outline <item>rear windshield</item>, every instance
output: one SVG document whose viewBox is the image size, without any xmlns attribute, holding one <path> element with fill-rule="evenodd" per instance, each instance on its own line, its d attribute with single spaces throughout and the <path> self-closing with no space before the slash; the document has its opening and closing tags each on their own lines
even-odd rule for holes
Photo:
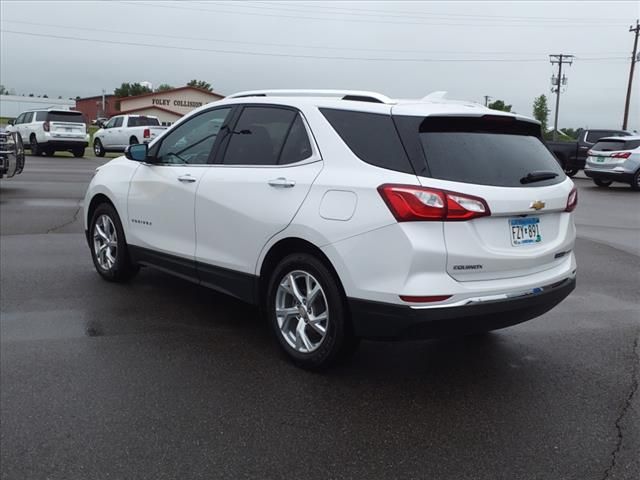
<svg viewBox="0 0 640 480">
<path fill-rule="evenodd" d="M 633 150 L 640 147 L 640 140 L 604 140 L 602 141 L 598 141 L 592 148 L 592 150 L 597 151 L 624 151 Z"/>
<path fill-rule="evenodd" d="M 57 122 L 85 123 L 82 113 L 78 112 L 48 112 L 46 117 L 48 121 Z"/>
<path fill-rule="evenodd" d="M 142 116 L 136 117 L 129 117 L 128 124 L 129 127 L 150 126 L 159 126 L 160 124 L 157 118 Z"/>
<path fill-rule="evenodd" d="M 631 135 L 627 132 L 615 130 L 589 130 L 586 136 L 586 142 L 591 143 L 596 143 L 600 139 L 605 137 L 620 136 L 627 136 Z"/>
<path fill-rule="evenodd" d="M 487 116 L 479 118 L 449 117 L 428 117 L 420 124 L 418 133 L 431 177 L 444 180 L 493 186 L 514 187 L 534 187 L 561 183 L 565 178 L 563 171 L 555 158 L 541 140 L 539 125 L 528 122 L 518 121 L 510 117 L 490 118 Z M 558 174 L 553 178 L 529 183 L 520 181 L 530 173 L 543 171 Z"/>
</svg>

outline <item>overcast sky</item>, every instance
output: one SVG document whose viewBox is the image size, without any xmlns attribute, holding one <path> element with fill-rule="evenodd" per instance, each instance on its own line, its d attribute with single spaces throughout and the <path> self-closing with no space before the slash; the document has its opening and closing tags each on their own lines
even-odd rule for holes
<svg viewBox="0 0 640 480">
<path fill-rule="evenodd" d="M 484 94 L 511 104 L 516 112 L 531 115 L 533 97 L 550 93 L 550 78 L 555 69 L 549 62 L 548 54 L 563 53 L 576 55 L 573 65 L 566 68 L 568 85 L 561 98 L 559 127 L 621 127 L 633 40 L 629 27 L 640 15 L 640 2 L 391 2 L 211 1 L 191 2 L 21 1 L 1 0 L 0 7 L 1 28 L 0 83 L 18 93 L 67 97 L 99 95 L 104 87 L 109 94 L 123 82 L 147 81 L 181 86 L 192 78 L 207 80 L 221 95 L 257 88 L 340 88 L 374 90 L 398 98 L 418 98 L 436 90 L 447 90 L 450 97 L 483 102 Z M 640 72 L 636 72 L 629 126 L 640 131 Z M 551 122 L 555 100 L 550 98 Z"/>
</svg>

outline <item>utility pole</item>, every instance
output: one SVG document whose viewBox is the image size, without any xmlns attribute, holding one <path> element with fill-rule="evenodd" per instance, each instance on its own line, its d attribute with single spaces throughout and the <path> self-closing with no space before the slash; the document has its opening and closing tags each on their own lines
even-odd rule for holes
<svg viewBox="0 0 640 480">
<path fill-rule="evenodd" d="M 635 28 L 630 26 L 629 32 L 635 32 L 635 37 L 634 41 L 633 54 L 631 60 L 630 70 L 629 75 L 628 86 L 625 105 L 623 122 L 622 129 L 626 131 L 627 127 L 628 117 L 633 77 L 635 64 L 637 61 L 637 52 L 638 40 L 640 29 L 640 24 L 637 19 Z"/>
<path fill-rule="evenodd" d="M 102 89 L 102 116 L 106 116 L 106 112 L 105 97 L 105 91 L 106 90 Z"/>
<path fill-rule="evenodd" d="M 485 107 L 489 106 L 488 105 L 489 100 L 491 100 L 491 97 L 487 95 L 484 96 L 485 102 Z"/>
<path fill-rule="evenodd" d="M 565 54 L 552 54 L 554 55 L 549 55 L 551 64 L 558 64 L 558 73 L 557 78 L 553 76 L 551 80 L 552 84 L 551 91 L 556 93 L 556 101 L 554 125 L 553 138 L 554 142 L 557 138 L 559 107 L 561 88 L 562 85 L 566 85 L 567 81 L 566 76 L 563 76 L 562 69 L 563 64 L 572 64 L 574 56 Z M 555 91 L 553 90 L 555 85 Z"/>
</svg>

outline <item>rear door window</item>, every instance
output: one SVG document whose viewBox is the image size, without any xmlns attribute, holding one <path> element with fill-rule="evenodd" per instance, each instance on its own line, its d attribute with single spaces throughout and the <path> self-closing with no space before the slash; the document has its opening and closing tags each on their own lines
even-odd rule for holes
<svg viewBox="0 0 640 480">
<path fill-rule="evenodd" d="M 78 112 L 47 112 L 47 120 L 53 122 L 60 122 L 81 123 L 85 123 L 82 113 Z"/>
<path fill-rule="evenodd" d="M 363 161 L 372 165 L 390 170 L 413 174 L 414 171 L 410 163 L 397 132 L 391 115 L 322 108 L 321 112 L 352 152 Z"/>
<path fill-rule="evenodd" d="M 603 152 L 608 151 L 625 151 L 637 149 L 640 145 L 640 140 L 603 140 L 597 142 L 592 148 L 593 151 L 599 151 Z"/>
<path fill-rule="evenodd" d="M 231 135 L 223 160 L 223 164 L 238 165 L 277 165 L 287 137 L 297 114 L 294 110 L 284 108 L 268 107 L 244 107 Z M 287 153 L 289 159 L 296 157 L 294 152 Z"/>
<path fill-rule="evenodd" d="M 510 117 L 500 117 L 493 119 L 485 117 L 475 118 L 453 117 L 428 117 L 422 121 L 416 134 L 419 136 L 431 177 L 444 180 L 493 186 L 512 187 L 544 186 L 560 183 L 566 178 L 555 158 L 546 147 L 539 136 L 540 129 L 538 125 L 533 123 L 518 121 Z M 553 178 L 529 183 L 520 181 L 530 173 L 541 171 L 558 174 Z"/>
</svg>

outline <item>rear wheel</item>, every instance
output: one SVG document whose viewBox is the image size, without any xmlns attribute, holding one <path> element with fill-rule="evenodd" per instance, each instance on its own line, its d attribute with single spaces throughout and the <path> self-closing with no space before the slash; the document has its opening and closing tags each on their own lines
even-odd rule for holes
<svg viewBox="0 0 640 480">
<path fill-rule="evenodd" d="M 609 187 L 613 182 L 609 180 L 595 179 L 593 179 L 594 182 L 597 186 L 602 187 Z"/>
<path fill-rule="evenodd" d="M 121 222 L 117 213 L 113 206 L 107 203 L 103 203 L 97 207 L 92 216 L 90 227 L 90 243 L 93 262 L 98 273 L 106 280 L 114 282 L 124 282 L 130 279 L 137 273 L 139 268 L 131 262 Z"/>
<path fill-rule="evenodd" d="M 635 174 L 632 180 L 631 186 L 632 190 L 636 191 L 640 191 L 640 168 Z"/>
<path fill-rule="evenodd" d="M 97 157 L 104 157 L 105 153 L 105 151 L 101 142 L 99 138 L 94 141 L 93 147 L 94 153 Z"/>
<path fill-rule="evenodd" d="M 574 177 L 579 171 L 579 168 L 573 168 L 565 167 L 564 170 L 565 174 L 570 177 Z"/>
<path fill-rule="evenodd" d="M 139 144 L 138 138 L 134 136 L 130 138 L 129 143 L 131 145 Z"/>
<path fill-rule="evenodd" d="M 84 157 L 84 155 L 85 149 L 83 148 L 78 147 L 73 149 L 72 152 L 74 156 L 74 157 L 79 158 Z"/>
<path fill-rule="evenodd" d="M 45 155 L 49 157 L 54 156 L 55 152 L 56 151 L 51 148 L 47 148 L 45 151 Z"/>
<path fill-rule="evenodd" d="M 269 322 L 280 345 L 288 356 L 297 365 L 304 368 L 317 370 L 327 368 L 355 350 L 357 342 L 352 333 L 345 298 L 333 273 L 317 258 L 308 254 L 300 253 L 290 255 L 282 260 L 272 273 L 266 299 L 266 309 Z"/>
</svg>

